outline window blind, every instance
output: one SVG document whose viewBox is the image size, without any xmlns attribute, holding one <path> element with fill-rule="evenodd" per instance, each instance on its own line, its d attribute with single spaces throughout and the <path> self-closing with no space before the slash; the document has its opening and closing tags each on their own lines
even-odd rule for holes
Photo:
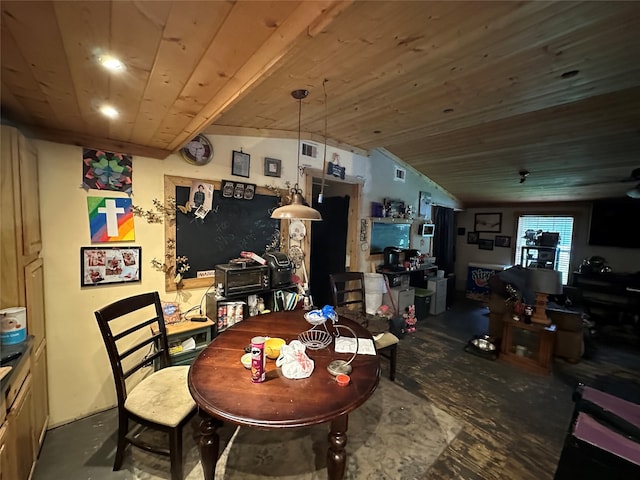
<svg viewBox="0 0 640 480">
<path fill-rule="evenodd" d="M 559 234 L 559 241 L 558 245 L 559 249 L 558 270 L 562 272 L 562 281 L 565 286 L 568 282 L 573 234 L 574 218 L 571 216 L 551 216 L 525 215 L 518 218 L 518 223 L 516 244 L 515 259 L 515 264 L 521 264 L 522 247 L 526 246 L 525 231 L 530 230 L 548 232 L 555 232 Z"/>
</svg>

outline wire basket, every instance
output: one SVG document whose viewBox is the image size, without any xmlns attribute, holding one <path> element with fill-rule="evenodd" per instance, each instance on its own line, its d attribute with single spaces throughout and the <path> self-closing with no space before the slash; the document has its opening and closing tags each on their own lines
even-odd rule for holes
<svg viewBox="0 0 640 480">
<path fill-rule="evenodd" d="M 307 348 L 313 350 L 318 350 L 326 347 L 331 343 L 332 339 L 331 335 L 327 331 L 312 329 L 306 331 L 299 334 L 297 339 Z"/>
</svg>

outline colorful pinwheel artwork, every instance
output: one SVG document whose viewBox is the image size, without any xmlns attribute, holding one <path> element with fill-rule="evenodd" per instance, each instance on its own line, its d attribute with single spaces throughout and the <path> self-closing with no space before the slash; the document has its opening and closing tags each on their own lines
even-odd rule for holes
<svg viewBox="0 0 640 480">
<path fill-rule="evenodd" d="M 117 191 L 124 192 L 131 196 L 132 192 L 132 156 L 124 154 L 108 152 L 100 150 L 83 148 L 83 181 L 82 186 L 85 190 L 92 189 Z"/>
</svg>

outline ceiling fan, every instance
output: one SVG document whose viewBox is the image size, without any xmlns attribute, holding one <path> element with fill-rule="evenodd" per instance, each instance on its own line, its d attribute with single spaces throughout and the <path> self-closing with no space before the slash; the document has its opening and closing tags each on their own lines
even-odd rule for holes
<svg viewBox="0 0 640 480">
<path fill-rule="evenodd" d="M 632 170 L 630 175 L 626 177 L 615 180 L 604 180 L 600 181 L 581 184 L 578 186 L 589 186 L 619 183 L 636 182 L 640 182 L 640 171 L 640 167 Z M 627 191 L 626 195 L 632 198 L 640 198 L 640 183 L 638 183 L 635 187 Z"/>
<path fill-rule="evenodd" d="M 640 172 L 640 168 L 635 168 L 631 173 L 631 175 L 627 178 L 620 181 L 624 182 L 633 182 L 637 181 L 640 182 Z M 626 192 L 626 195 L 631 198 L 640 199 L 640 183 L 637 184 L 637 185 Z"/>
</svg>

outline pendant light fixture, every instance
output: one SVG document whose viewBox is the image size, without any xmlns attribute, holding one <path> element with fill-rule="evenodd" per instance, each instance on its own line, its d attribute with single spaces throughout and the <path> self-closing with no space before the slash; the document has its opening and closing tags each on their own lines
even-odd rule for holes
<svg viewBox="0 0 640 480">
<path fill-rule="evenodd" d="M 319 212 L 308 205 L 302 195 L 302 191 L 299 187 L 297 180 L 299 176 L 300 168 L 301 132 L 301 108 L 302 100 L 308 96 L 309 92 L 305 89 L 293 90 L 291 94 L 294 99 L 298 100 L 299 105 L 297 158 L 296 182 L 291 192 L 291 203 L 277 208 L 272 213 L 271 218 L 278 219 L 302 220 L 319 221 L 323 219 Z"/>
</svg>

